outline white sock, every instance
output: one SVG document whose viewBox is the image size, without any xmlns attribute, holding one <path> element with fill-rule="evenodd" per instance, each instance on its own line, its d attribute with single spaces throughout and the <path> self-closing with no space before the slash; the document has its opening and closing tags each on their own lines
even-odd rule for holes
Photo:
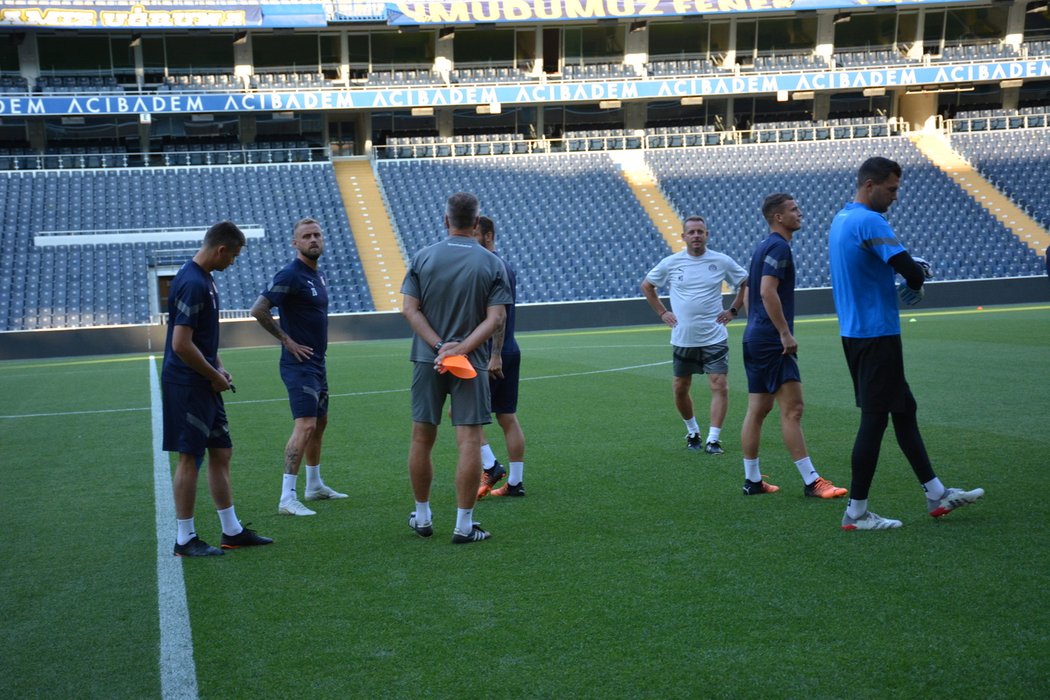
<svg viewBox="0 0 1050 700">
<path fill-rule="evenodd" d="M 507 482 L 508 484 L 517 485 L 521 483 L 523 479 L 523 462 L 509 462 L 509 474 Z"/>
<path fill-rule="evenodd" d="M 241 533 L 243 528 L 236 516 L 234 506 L 232 505 L 225 509 L 217 511 L 224 535 L 233 536 Z"/>
<path fill-rule="evenodd" d="M 759 458 L 751 459 L 745 459 L 743 461 L 745 473 L 745 478 L 749 481 L 756 483 L 762 481 L 762 477 L 759 465 Z"/>
<path fill-rule="evenodd" d="M 431 521 L 432 517 L 429 501 L 425 502 L 416 502 L 416 511 L 415 509 L 417 525 L 418 524 L 426 523 Z"/>
<path fill-rule="evenodd" d="M 807 486 L 815 482 L 819 477 L 819 476 L 809 456 L 807 456 L 794 462 L 804 482 Z"/>
<path fill-rule="evenodd" d="M 183 520 L 177 519 L 177 544 L 183 545 L 190 541 L 195 535 L 194 517 L 189 517 L 191 518 Z"/>
<path fill-rule="evenodd" d="M 472 513 L 473 509 L 467 509 L 457 508 L 457 512 L 456 529 L 462 534 L 468 534 L 472 532 L 473 526 Z"/>
<path fill-rule="evenodd" d="M 718 442 L 719 440 L 721 429 L 720 427 L 711 426 L 709 429 L 708 435 L 705 442 Z"/>
<path fill-rule="evenodd" d="M 497 459 L 489 443 L 481 445 L 481 451 L 480 449 L 482 464 L 483 468 L 487 469 L 493 466 L 497 460 Z"/>
<path fill-rule="evenodd" d="M 934 477 L 933 479 L 923 484 L 927 499 L 934 500 L 938 500 L 943 497 L 946 491 L 946 487 L 941 482 L 938 477 Z"/>
<path fill-rule="evenodd" d="M 325 486 L 320 474 L 320 464 L 316 465 L 305 465 L 306 473 L 306 490 L 315 490 Z"/>
<path fill-rule="evenodd" d="M 855 519 L 864 515 L 868 509 L 868 499 L 853 499 L 849 499 L 846 512 L 849 517 Z"/>
<path fill-rule="evenodd" d="M 692 417 L 684 421 L 686 427 L 689 435 L 700 434 L 700 429 L 695 417 Z"/>
<path fill-rule="evenodd" d="M 297 475 L 285 473 L 283 476 L 281 498 L 281 503 L 296 499 L 296 493 Z"/>
</svg>

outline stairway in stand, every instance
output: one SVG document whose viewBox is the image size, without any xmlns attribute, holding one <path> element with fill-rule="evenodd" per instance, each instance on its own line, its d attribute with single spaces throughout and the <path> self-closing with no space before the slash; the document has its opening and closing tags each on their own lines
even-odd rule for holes
<svg viewBox="0 0 1050 700">
<path fill-rule="evenodd" d="M 398 311 L 401 303 L 400 286 L 406 272 L 403 255 L 389 218 L 370 159 L 366 158 L 352 158 L 333 161 L 335 175 L 375 307 L 377 311 Z"/>
</svg>

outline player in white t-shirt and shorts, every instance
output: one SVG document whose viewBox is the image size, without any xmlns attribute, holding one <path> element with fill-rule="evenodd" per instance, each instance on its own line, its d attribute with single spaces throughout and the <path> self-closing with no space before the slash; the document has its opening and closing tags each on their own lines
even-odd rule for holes
<svg viewBox="0 0 1050 700">
<path fill-rule="evenodd" d="M 687 248 L 660 261 L 646 276 L 641 285 L 642 292 L 661 320 L 673 329 L 670 342 L 673 348 L 673 389 L 675 405 L 687 428 L 686 444 L 689 449 L 700 450 L 713 455 L 724 454 L 719 435 L 728 409 L 728 333 L 725 326 L 738 315 L 744 302 L 748 275 L 745 269 L 727 255 L 707 248 L 709 234 L 706 223 L 701 216 L 690 216 L 683 223 L 682 237 Z M 696 420 L 690 392 L 693 374 L 707 374 L 711 394 L 709 430 L 706 439 L 701 439 L 700 427 Z M 736 296 L 729 309 L 723 309 L 722 298 L 723 282 L 736 289 Z M 667 309 L 659 299 L 658 288 L 669 287 L 671 308 Z"/>
</svg>

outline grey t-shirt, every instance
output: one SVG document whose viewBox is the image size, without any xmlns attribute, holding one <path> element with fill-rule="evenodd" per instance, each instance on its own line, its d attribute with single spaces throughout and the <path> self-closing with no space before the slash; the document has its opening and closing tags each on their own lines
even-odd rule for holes
<svg viewBox="0 0 1050 700">
<path fill-rule="evenodd" d="M 421 311 L 433 329 L 445 341 L 462 341 L 485 319 L 488 306 L 513 304 L 513 297 L 502 261 L 479 244 L 475 239 L 459 236 L 450 236 L 444 240 L 420 250 L 413 257 L 401 288 L 403 294 L 419 299 Z M 433 363 L 437 353 L 418 336 L 414 336 L 410 359 L 415 362 Z M 487 369 L 490 351 L 487 342 L 468 355 L 471 363 L 477 369 Z"/>
</svg>

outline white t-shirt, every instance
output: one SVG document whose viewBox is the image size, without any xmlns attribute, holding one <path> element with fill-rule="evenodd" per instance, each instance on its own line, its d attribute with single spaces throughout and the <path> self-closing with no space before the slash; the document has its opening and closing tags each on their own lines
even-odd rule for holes
<svg viewBox="0 0 1050 700">
<path fill-rule="evenodd" d="M 724 342 L 729 338 L 725 326 L 716 322 L 717 315 L 723 310 L 722 299 L 722 282 L 727 282 L 734 288 L 738 288 L 741 282 L 747 279 L 747 272 L 729 256 L 707 248 L 703 255 L 696 257 L 690 255 L 684 250 L 663 259 L 647 274 L 646 279 L 658 289 L 669 284 L 671 308 L 679 323 L 672 329 L 670 344 L 681 347 L 700 347 Z"/>
</svg>

